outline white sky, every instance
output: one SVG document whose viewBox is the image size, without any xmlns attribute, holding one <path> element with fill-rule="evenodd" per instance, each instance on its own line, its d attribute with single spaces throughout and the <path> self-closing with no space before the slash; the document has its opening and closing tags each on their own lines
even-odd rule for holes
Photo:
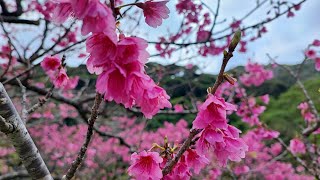
<svg viewBox="0 0 320 180">
<path fill-rule="evenodd" d="M 287 19 L 286 15 L 266 25 L 268 32 L 261 38 L 247 45 L 248 52 L 244 54 L 236 53 L 234 57 L 230 62 L 227 68 L 232 68 L 237 66 L 246 64 L 246 63 L 249 58 L 253 61 L 265 64 L 269 61 L 266 55 L 268 53 L 274 56 L 278 56 L 278 60 L 277 62 L 285 64 L 295 64 L 301 62 L 303 57 L 303 51 L 307 46 L 310 43 L 315 39 L 320 39 L 320 16 L 319 12 L 320 4 L 320 0 L 307 0 L 302 6 L 300 10 L 295 12 L 295 17 Z M 240 18 L 255 6 L 256 0 L 223 0 L 221 4 L 220 15 L 220 20 L 227 18 L 228 22 L 225 24 L 230 24 L 229 22 L 234 18 Z M 212 56 L 208 58 L 197 57 L 193 61 L 195 65 L 204 62 L 202 68 L 205 73 L 218 73 L 222 57 Z M 253 24 L 261 19 L 266 17 L 265 10 L 260 13 L 256 13 L 244 21 L 245 26 Z M 177 17 L 171 13 L 171 17 L 165 21 L 159 31 L 165 30 L 169 27 L 174 28 Z M 160 62 L 174 62 L 176 57 L 169 60 L 154 58 L 150 60 Z M 205 0 L 209 5 L 213 3 L 216 4 L 216 0 Z M 145 27 L 147 31 L 155 31 L 151 28 Z M 173 8 L 173 0 L 171 0 L 170 8 Z M 291 0 L 291 2 L 298 2 L 295 0 Z M 214 5 L 212 9 L 215 9 Z"/>
</svg>

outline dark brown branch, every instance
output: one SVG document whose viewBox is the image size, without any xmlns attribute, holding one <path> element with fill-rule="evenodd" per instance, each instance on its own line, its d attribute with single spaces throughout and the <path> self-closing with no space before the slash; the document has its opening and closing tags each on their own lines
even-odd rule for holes
<svg viewBox="0 0 320 180">
<path fill-rule="evenodd" d="M 33 20 L 21 19 L 16 17 L 10 16 L 0 16 L 0 17 L 3 21 L 5 23 L 21 24 L 33 25 L 37 25 L 37 27 L 40 23 L 40 20 Z"/>
<path fill-rule="evenodd" d="M 65 180 L 70 180 L 75 174 L 78 168 L 82 162 L 86 153 L 88 146 L 91 140 L 93 134 L 93 130 L 94 124 L 98 116 L 98 110 L 100 105 L 102 101 L 102 97 L 101 94 L 97 93 L 96 96 L 92 110 L 91 115 L 88 121 L 88 128 L 85 141 L 81 148 L 75 161 L 73 161 L 71 166 L 66 174 L 67 175 L 64 175 L 62 179 Z"/>
</svg>

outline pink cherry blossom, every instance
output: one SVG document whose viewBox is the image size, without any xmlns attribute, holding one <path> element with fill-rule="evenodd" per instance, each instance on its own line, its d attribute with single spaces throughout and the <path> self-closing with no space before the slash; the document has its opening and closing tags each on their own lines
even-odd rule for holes
<svg viewBox="0 0 320 180">
<path fill-rule="evenodd" d="M 221 166 L 225 166 L 227 162 L 228 159 L 239 162 L 241 159 L 245 157 L 245 152 L 248 151 L 248 147 L 245 143 L 240 137 L 239 139 L 239 134 L 241 131 L 232 126 L 228 125 L 228 128 L 224 129 L 215 128 L 209 125 L 201 132 L 200 138 L 197 142 L 196 145 L 197 152 L 201 154 L 208 154 L 209 149 L 212 149 L 217 160 L 219 165 Z"/>
<path fill-rule="evenodd" d="M 193 68 L 193 64 L 190 63 L 186 65 L 186 69 L 190 69 L 189 70 Z"/>
<path fill-rule="evenodd" d="M 71 4 L 66 0 L 56 0 L 58 1 L 54 1 L 55 5 L 53 10 L 53 14 L 51 15 L 51 19 L 55 22 L 60 24 L 66 21 L 71 14 L 73 13 L 72 10 Z"/>
<path fill-rule="evenodd" d="M 66 72 L 63 68 L 61 69 L 60 70 L 54 80 L 53 83 L 57 89 L 58 88 L 65 86 L 68 82 L 69 78 L 66 73 Z"/>
<path fill-rule="evenodd" d="M 263 69 L 265 68 L 257 63 L 255 63 L 249 62 L 245 67 L 245 69 L 246 73 L 241 76 L 239 78 L 242 83 L 246 86 L 250 86 L 254 85 L 255 86 L 259 86 L 267 80 L 269 80 L 273 78 L 273 72 L 269 70 Z"/>
<path fill-rule="evenodd" d="M 201 30 L 197 32 L 197 42 L 203 42 L 207 40 L 208 40 L 209 37 L 211 33 L 209 31 Z"/>
<path fill-rule="evenodd" d="M 268 104 L 270 100 L 269 97 L 269 96 L 270 95 L 266 94 L 262 96 L 260 96 L 260 98 L 264 104 Z"/>
<path fill-rule="evenodd" d="M 189 149 L 188 149 L 186 153 L 186 164 L 187 164 L 189 168 L 193 168 L 195 173 L 198 174 L 199 174 L 200 170 L 206 166 L 210 162 L 205 156 L 201 155 L 198 154 L 195 150 Z"/>
<path fill-rule="evenodd" d="M 193 123 L 193 128 L 202 129 L 209 125 L 210 124 L 218 128 L 226 128 L 227 126 L 227 122 L 226 118 L 227 110 L 231 110 L 235 111 L 236 107 L 233 105 L 229 103 L 225 102 L 223 98 L 216 97 L 215 95 L 209 94 L 206 100 L 201 106 L 199 110 L 200 110 L 196 118 Z"/>
<path fill-rule="evenodd" d="M 104 4 L 97 0 L 91 0 L 88 6 L 88 12 L 84 18 L 83 19 L 83 23 L 81 31 L 82 35 L 86 35 L 91 32 L 94 33 L 104 33 L 108 35 L 111 39 L 115 39 L 116 38 L 115 29 L 115 20 L 111 9 Z"/>
<path fill-rule="evenodd" d="M 312 59 L 316 58 L 316 51 L 312 49 L 309 49 L 305 51 L 305 54 L 308 58 Z"/>
<path fill-rule="evenodd" d="M 315 69 L 318 71 L 320 71 L 320 57 L 316 57 L 318 58 L 315 58 Z"/>
<path fill-rule="evenodd" d="M 292 154 L 304 154 L 306 153 L 306 149 L 305 145 L 300 139 L 296 138 L 291 140 L 290 139 L 290 143 L 289 148 Z"/>
<path fill-rule="evenodd" d="M 50 71 L 48 70 L 54 71 L 58 69 L 61 65 L 61 61 L 59 57 L 57 56 L 46 56 L 42 62 L 41 61 L 41 66 L 44 70 L 45 71 Z"/>
<path fill-rule="evenodd" d="M 174 111 L 180 113 L 178 112 L 183 112 L 184 108 L 183 109 L 183 105 L 179 104 L 175 104 L 177 105 L 174 105 Z"/>
<path fill-rule="evenodd" d="M 174 166 L 173 170 L 167 175 L 164 178 L 163 176 L 163 180 L 190 180 L 191 173 L 190 172 L 188 165 L 187 166 L 186 162 L 184 154 L 180 159 L 178 163 Z"/>
<path fill-rule="evenodd" d="M 149 57 L 149 53 L 146 50 L 148 44 L 144 39 L 136 37 L 125 37 L 121 38 L 117 46 L 117 62 L 125 64 L 133 62 L 138 60 L 140 63 L 145 64 L 147 61 Z"/>
<path fill-rule="evenodd" d="M 320 46 L 320 40 L 315 39 L 312 44 L 314 46 Z"/>
<path fill-rule="evenodd" d="M 143 95 L 143 99 L 142 102 L 139 103 L 141 107 L 141 111 L 145 116 L 147 118 L 151 119 L 153 115 L 154 115 L 161 109 L 166 108 L 164 107 L 170 108 L 172 107 L 171 103 L 167 100 L 170 98 L 169 96 L 164 89 L 158 86 L 154 86 L 151 90 L 145 91 Z"/>
<path fill-rule="evenodd" d="M 230 26 L 233 30 L 237 30 L 240 26 L 242 22 L 241 20 L 235 20 L 234 22 L 230 24 Z"/>
<path fill-rule="evenodd" d="M 80 76 L 75 76 L 71 78 L 69 78 L 69 79 L 63 88 L 65 90 L 70 90 L 75 88 L 78 84 L 80 78 L 78 77 Z"/>
<path fill-rule="evenodd" d="M 290 10 L 289 10 L 287 14 L 287 16 L 288 18 L 293 17 L 294 17 L 295 14 Z"/>
<path fill-rule="evenodd" d="M 93 72 L 93 68 L 97 68 L 102 67 L 106 65 L 111 64 L 114 59 L 115 59 L 117 48 L 116 44 L 117 44 L 116 40 L 111 37 L 106 35 L 102 33 L 95 33 L 87 39 L 86 44 L 86 49 L 89 54 L 90 52 L 90 56 L 88 61 L 87 62 L 87 67 L 89 71 L 89 72 Z"/>
<path fill-rule="evenodd" d="M 144 179 L 153 180 L 159 180 L 163 177 L 162 174 L 159 164 L 163 162 L 163 160 L 159 155 L 157 152 L 149 152 L 143 151 L 138 154 L 134 152 L 131 156 L 132 165 L 128 168 L 128 172 L 130 176 L 134 176 L 137 180 L 146 180 Z"/>
<path fill-rule="evenodd" d="M 137 6 L 144 10 L 143 11 L 145 18 L 146 23 L 150 26 L 155 28 L 161 25 L 163 19 L 167 19 L 169 16 L 170 11 L 166 5 L 166 2 L 167 4 L 168 0 L 163 1 L 159 1 L 149 0 L 144 3 L 138 3 Z"/>
</svg>

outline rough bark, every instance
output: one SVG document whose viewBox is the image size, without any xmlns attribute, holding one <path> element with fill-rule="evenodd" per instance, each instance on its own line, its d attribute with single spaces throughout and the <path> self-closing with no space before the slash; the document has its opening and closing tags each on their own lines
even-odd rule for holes
<svg viewBox="0 0 320 180">
<path fill-rule="evenodd" d="M 9 138 L 20 158 L 25 167 L 32 179 L 36 179 L 51 180 L 53 179 L 39 152 L 31 137 L 22 121 L 20 116 L 14 106 L 10 98 L 6 92 L 4 87 L 0 82 L 0 116 L 4 117 L 1 118 L 2 124 L 1 129 Z M 6 130 L 5 127 L 11 127 Z M 2 125 L 6 124 L 6 126 Z"/>
</svg>

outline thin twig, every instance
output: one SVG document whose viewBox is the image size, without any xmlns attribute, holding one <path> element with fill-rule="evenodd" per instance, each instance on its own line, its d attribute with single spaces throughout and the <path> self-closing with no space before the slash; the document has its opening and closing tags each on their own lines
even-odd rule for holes
<svg viewBox="0 0 320 180">
<path fill-rule="evenodd" d="M 21 118 L 25 124 L 26 124 L 26 123 L 28 116 L 28 112 L 26 108 L 27 101 L 26 88 L 17 77 L 16 80 L 18 83 L 21 89 L 22 95 L 22 114 Z"/>
</svg>

